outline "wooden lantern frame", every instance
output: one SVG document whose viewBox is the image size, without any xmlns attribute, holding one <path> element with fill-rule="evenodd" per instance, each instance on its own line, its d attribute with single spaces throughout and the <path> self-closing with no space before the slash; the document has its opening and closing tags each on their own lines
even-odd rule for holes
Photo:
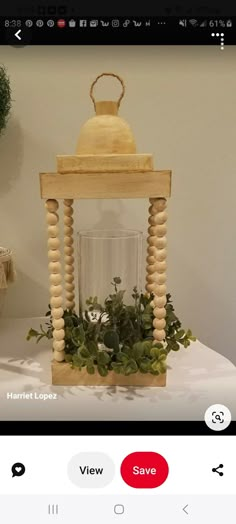
<svg viewBox="0 0 236 524">
<path fill-rule="evenodd" d="M 72 369 L 70 363 L 64 362 L 65 352 L 64 309 L 75 309 L 74 256 L 73 206 L 74 200 L 87 199 L 148 199 L 149 203 L 147 263 L 146 270 L 146 291 L 155 295 L 152 303 L 154 310 L 153 333 L 154 341 L 159 342 L 165 340 L 166 269 L 166 249 L 167 215 L 166 211 L 167 201 L 171 194 L 171 170 L 153 170 L 153 155 L 132 153 L 128 154 L 57 155 L 57 173 L 40 173 L 40 188 L 41 198 L 45 200 L 46 216 L 48 227 L 48 248 L 50 291 L 51 297 L 50 301 L 53 327 L 53 345 L 54 357 L 52 363 L 52 383 L 59 385 L 125 385 L 164 386 L 166 382 L 166 374 L 157 375 L 137 373 L 127 376 L 119 375 L 110 370 L 107 377 L 101 377 L 97 372 L 93 375 L 88 374 L 86 370 Z M 64 207 L 64 272 L 61 265 L 62 253 L 60 244 L 59 217 L 58 213 L 59 201 Z M 100 113 L 103 104 L 109 104 L 113 110 L 112 102 L 98 102 Z M 65 304 L 63 299 L 65 289 Z"/>
</svg>

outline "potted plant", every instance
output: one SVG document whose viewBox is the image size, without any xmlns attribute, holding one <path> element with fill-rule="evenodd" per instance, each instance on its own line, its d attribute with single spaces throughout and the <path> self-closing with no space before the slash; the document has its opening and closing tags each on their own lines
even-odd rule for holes
<svg viewBox="0 0 236 524">
<path fill-rule="evenodd" d="M 3 65 L 0 65 L 0 137 L 4 130 L 5 130 L 10 112 L 12 99 L 11 98 L 11 90 L 10 81 L 6 69 Z M 12 252 L 8 249 L 0 246 L 0 315 L 3 308 L 7 287 L 9 282 L 12 282 L 15 278 L 15 273 L 13 265 L 12 256 Z"/>
<path fill-rule="evenodd" d="M 0 65 L 0 136 L 6 127 L 11 107 L 11 101 L 12 103 L 11 95 L 11 91 L 10 80 L 7 73 L 6 68 L 2 65 Z"/>
<path fill-rule="evenodd" d="M 175 313 L 170 294 L 167 294 L 166 311 L 166 337 L 163 342 L 157 343 L 153 340 L 152 326 L 154 317 L 152 303 L 153 296 L 137 292 L 137 287 L 133 291 L 133 305 L 125 305 L 125 290 L 120 289 L 121 281 L 120 277 L 115 277 L 111 283 L 113 291 L 105 300 L 104 304 L 99 304 L 96 297 L 89 297 L 87 301 L 88 308 L 83 316 L 77 314 L 71 310 L 64 310 L 65 332 L 65 361 L 70 364 L 72 369 L 76 369 L 81 372 L 86 370 L 87 375 L 99 375 L 103 378 L 113 374 L 112 383 L 114 383 L 114 373 L 119 377 L 119 385 L 121 376 L 125 377 L 124 383 L 130 384 L 127 378 L 138 373 L 149 378 L 148 384 L 150 384 L 150 376 L 160 376 L 165 377 L 167 366 L 167 357 L 170 351 L 178 351 L 182 344 L 186 349 L 191 342 L 196 340 L 191 331 L 182 329 L 181 323 Z M 30 329 L 27 336 L 27 341 L 35 337 L 37 343 L 44 337 L 51 339 L 53 335 L 53 327 L 50 305 L 47 314 L 48 320 L 45 326 L 41 324 L 40 330 Z M 161 385 L 165 385 L 164 379 Z"/>
</svg>

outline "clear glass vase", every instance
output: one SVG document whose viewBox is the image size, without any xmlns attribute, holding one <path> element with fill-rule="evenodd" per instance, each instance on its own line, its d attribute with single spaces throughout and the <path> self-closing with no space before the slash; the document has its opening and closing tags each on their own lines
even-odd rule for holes
<svg viewBox="0 0 236 524">
<path fill-rule="evenodd" d="M 134 286 L 139 293 L 141 291 L 142 265 L 142 232 L 133 230 L 88 230 L 78 232 L 79 278 L 79 311 L 82 316 L 88 308 L 87 299 L 97 297 L 97 304 L 104 305 L 105 299 L 118 290 L 125 290 L 123 301 L 126 305 L 130 305 L 134 304 L 134 298 L 132 297 Z M 95 322 L 100 314 L 95 305 L 92 314 L 92 318 Z"/>
</svg>

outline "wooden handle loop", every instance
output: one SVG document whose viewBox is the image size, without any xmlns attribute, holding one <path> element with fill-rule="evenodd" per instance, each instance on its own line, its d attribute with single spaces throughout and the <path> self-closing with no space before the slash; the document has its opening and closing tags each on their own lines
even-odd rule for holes
<svg viewBox="0 0 236 524">
<path fill-rule="evenodd" d="M 94 91 L 94 87 L 97 82 L 101 77 L 108 76 L 118 79 L 121 84 L 122 88 L 122 91 L 120 96 L 117 102 L 118 108 L 120 105 L 121 101 L 124 96 L 125 92 L 125 85 L 123 79 L 118 75 L 114 73 L 104 72 L 96 77 L 96 78 L 92 84 L 90 90 L 90 96 L 94 105 L 95 109 L 96 108 L 95 104 L 96 104 L 93 92 Z"/>
</svg>

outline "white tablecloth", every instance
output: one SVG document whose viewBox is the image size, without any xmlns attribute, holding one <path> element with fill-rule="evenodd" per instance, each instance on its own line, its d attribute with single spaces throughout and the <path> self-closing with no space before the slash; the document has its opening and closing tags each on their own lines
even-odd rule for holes
<svg viewBox="0 0 236 524">
<path fill-rule="evenodd" d="M 52 356 L 50 342 L 44 339 L 36 346 L 34 338 L 31 342 L 26 341 L 26 336 L 30 327 L 38 328 L 40 322 L 44 323 L 44 319 L 36 318 L 32 319 L 0 319 L 0 420 L 140 420 L 202 420 L 207 407 L 218 402 L 227 406 L 236 420 L 236 367 L 226 358 L 199 342 L 193 342 L 188 349 L 181 348 L 179 352 L 172 352 L 168 358 L 168 368 L 167 386 L 163 388 L 94 387 L 74 387 L 52 386 L 50 363 Z M 32 393 L 33 399 L 23 400 L 6 399 L 8 394 L 23 393 Z M 45 401 L 33 398 L 37 395 L 50 393 L 57 398 Z"/>
</svg>

